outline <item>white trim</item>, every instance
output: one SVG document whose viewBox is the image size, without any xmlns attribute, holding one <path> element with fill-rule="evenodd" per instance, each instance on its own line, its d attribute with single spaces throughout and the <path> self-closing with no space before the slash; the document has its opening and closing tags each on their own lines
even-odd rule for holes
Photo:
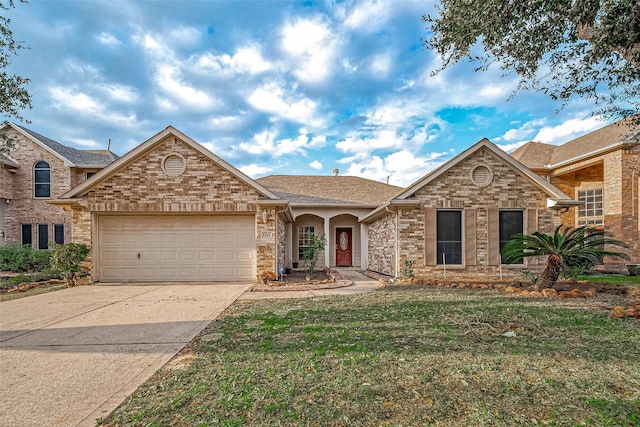
<svg viewBox="0 0 640 427">
<path fill-rule="evenodd" d="M 228 171 L 242 181 L 261 194 L 271 199 L 281 200 L 278 196 L 237 169 L 213 153 L 197 142 L 171 126 L 169 126 L 163 130 L 136 147 L 101 170 L 93 176 L 64 194 L 59 199 L 73 198 L 85 195 L 96 184 L 103 181 L 119 170 L 136 160 L 166 138 L 167 136 L 172 135 Z"/>
</svg>

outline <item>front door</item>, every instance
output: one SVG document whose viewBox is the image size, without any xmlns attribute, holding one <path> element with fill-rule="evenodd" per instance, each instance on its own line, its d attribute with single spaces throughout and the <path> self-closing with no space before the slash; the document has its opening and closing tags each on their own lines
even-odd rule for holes
<svg viewBox="0 0 640 427">
<path fill-rule="evenodd" d="M 336 228 L 336 266 L 341 267 L 352 266 L 352 228 Z"/>
</svg>

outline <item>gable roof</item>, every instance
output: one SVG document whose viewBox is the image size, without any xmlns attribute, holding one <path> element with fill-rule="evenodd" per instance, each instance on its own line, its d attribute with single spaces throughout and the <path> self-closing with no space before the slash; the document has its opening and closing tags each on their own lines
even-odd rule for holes
<svg viewBox="0 0 640 427">
<path fill-rule="evenodd" d="M 556 146 L 540 142 L 530 141 L 515 150 L 509 154 L 515 159 L 526 165 L 528 167 L 532 169 L 544 169 L 551 163 L 551 157 Z"/>
<path fill-rule="evenodd" d="M 59 199 L 70 199 L 80 197 L 88 193 L 93 186 L 103 181 L 153 149 L 158 144 L 162 142 L 167 136 L 172 135 L 188 145 L 193 149 L 211 160 L 229 172 L 255 190 L 269 200 L 281 200 L 278 196 L 249 177 L 210 151 L 172 126 L 169 126 L 133 149 L 88 179 L 61 196 Z"/>
<path fill-rule="evenodd" d="M 101 168 L 109 164 L 119 157 L 116 154 L 107 150 L 80 150 L 72 147 L 66 146 L 51 139 L 43 136 L 25 127 L 12 123 L 8 123 L 8 125 L 34 142 L 64 161 L 67 166 L 86 168 Z"/>
<path fill-rule="evenodd" d="M 486 149 L 509 166 L 520 175 L 527 179 L 535 185 L 548 196 L 548 207 L 555 208 L 574 206 L 581 204 L 563 193 L 563 192 L 502 150 L 486 138 L 484 138 L 469 148 L 427 174 L 415 182 L 398 194 L 392 199 L 380 206 L 361 220 L 364 221 L 369 220 L 381 213 L 384 209 L 391 205 L 402 205 L 417 204 L 411 198 L 416 192 L 426 186 L 439 177 L 445 174 L 448 170 L 461 163 L 478 151 L 482 149 Z"/>
<path fill-rule="evenodd" d="M 292 206 L 327 206 L 376 207 L 396 194 L 403 188 L 372 180 L 353 176 L 305 176 L 283 175 L 272 175 L 255 180 L 281 197 L 288 200 Z"/>
<path fill-rule="evenodd" d="M 536 142 L 529 142 L 510 153 L 513 157 L 529 167 L 535 169 L 551 169 L 597 155 L 629 145 L 640 144 L 640 125 L 637 117 L 631 116 L 558 146 Z"/>
</svg>

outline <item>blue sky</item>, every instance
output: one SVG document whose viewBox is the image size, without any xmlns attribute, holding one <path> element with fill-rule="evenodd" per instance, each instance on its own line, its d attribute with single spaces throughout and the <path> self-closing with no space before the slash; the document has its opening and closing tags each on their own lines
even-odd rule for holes
<svg viewBox="0 0 640 427">
<path fill-rule="evenodd" d="M 33 95 L 33 108 L 22 114 L 32 122 L 26 126 L 56 141 L 83 149 L 104 149 L 111 138 L 111 149 L 120 156 L 171 124 L 252 177 L 276 174 L 329 175 L 334 167 L 342 173 L 406 186 L 485 136 L 508 152 L 529 139 L 558 145 L 607 124 L 589 115 L 592 103 L 576 101 L 564 108 L 540 94 L 522 93 L 507 101 L 518 81 L 514 76 L 503 77 L 499 68 L 476 74 L 470 64 L 459 64 L 434 77 L 430 73 L 440 65 L 439 57 L 424 49 L 420 39 L 429 36 L 420 16 L 434 12 L 433 1 L 341 1 L 327 2 L 255 1 L 31 1 L 4 12 L 12 21 L 13 36 L 30 47 L 15 58 L 9 70 L 33 79 L 28 88 Z"/>
</svg>

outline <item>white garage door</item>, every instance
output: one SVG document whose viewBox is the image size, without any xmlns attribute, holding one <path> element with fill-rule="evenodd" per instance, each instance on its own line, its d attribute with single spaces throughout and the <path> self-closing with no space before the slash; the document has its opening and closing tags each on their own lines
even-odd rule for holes
<svg viewBox="0 0 640 427">
<path fill-rule="evenodd" d="M 97 268 L 99 273 L 97 280 L 104 282 L 157 282 L 180 281 L 234 281 L 255 280 L 255 229 L 253 216 L 100 216 L 98 220 L 98 253 Z"/>
</svg>

